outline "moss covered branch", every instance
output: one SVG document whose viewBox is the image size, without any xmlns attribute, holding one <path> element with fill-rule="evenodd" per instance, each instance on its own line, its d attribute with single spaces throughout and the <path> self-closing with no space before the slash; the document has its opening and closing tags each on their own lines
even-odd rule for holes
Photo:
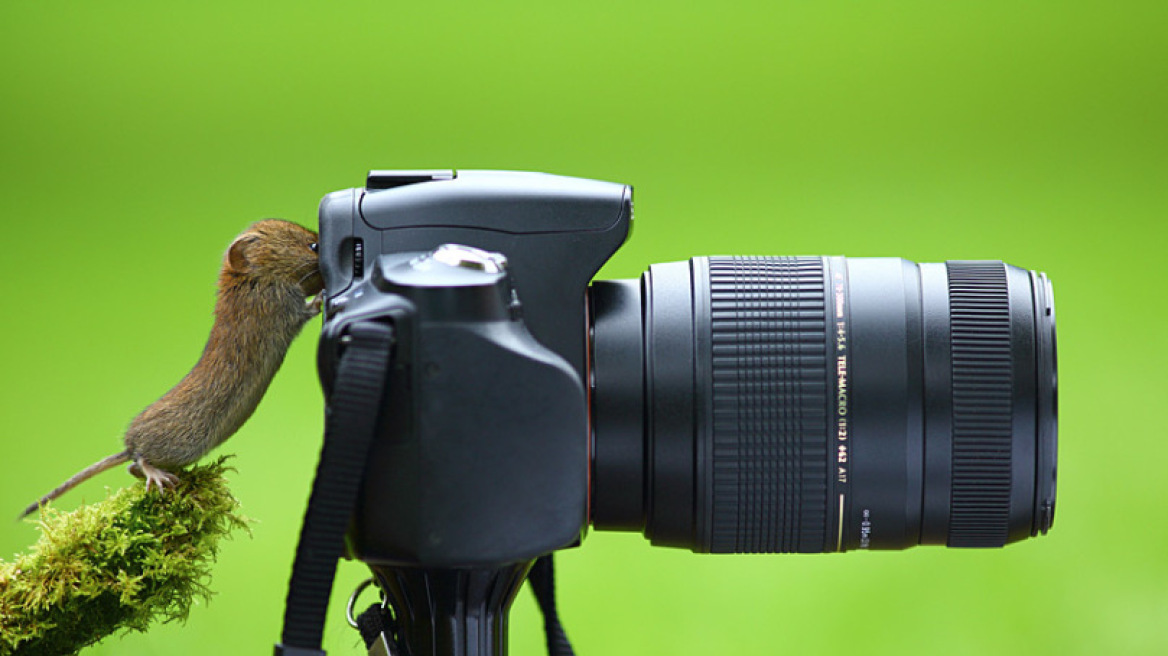
<svg viewBox="0 0 1168 656">
<path fill-rule="evenodd" d="M 117 631 L 145 631 L 153 621 L 185 620 L 194 601 L 212 595 L 207 585 L 219 541 L 235 529 L 246 529 L 248 522 L 237 513 L 238 504 L 229 492 L 223 475 L 227 469 L 222 458 L 210 464 L 194 467 L 183 474 L 177 487 L 169 493 L 146 493 L 142 484 L 120 490 L 105 500 L 67 513 L 51 508 L 43 509 L 39 525 L 42 535 L 31 551 L 10 562 L 0 562 L 0 656 L 71 654 Z"/>
</svg>

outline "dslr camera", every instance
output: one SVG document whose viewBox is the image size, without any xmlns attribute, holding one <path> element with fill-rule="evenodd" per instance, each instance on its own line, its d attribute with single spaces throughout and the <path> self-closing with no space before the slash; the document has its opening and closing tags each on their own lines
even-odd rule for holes
<svg viewBox="0 0 1168 656">
<path fill-rule="evenodd" d="M 326 296 L 318 365 L 331 416 L 344 375 L 341 363 L 360 324 L 389 325 L 393 343 L 367 417 L 370 436 L 346 529 L 345 553 L 369 565 L 385 598 L 395 650 L 412 655 L 506 653 L 506 611 L 535 560 L 579 544 L 588 529 L 642 532 L 652 544 L 706 552 L 836 552 L 916 546 L 995 547 L 1047 532 L 1053 522 L 1056 475 L 1056 348 L 1052 288 L 1046 275 L 994 261 L 919 263 L 893 258 L 711 256 L 653 265 L 637 280 L 592 280 L 631 233 L 634 197 L 629 185 L 537 173 L 471 170 L 371 171 L 364 187 L 331 193 L 321 202 L 319 255 Z"/>
</svg>

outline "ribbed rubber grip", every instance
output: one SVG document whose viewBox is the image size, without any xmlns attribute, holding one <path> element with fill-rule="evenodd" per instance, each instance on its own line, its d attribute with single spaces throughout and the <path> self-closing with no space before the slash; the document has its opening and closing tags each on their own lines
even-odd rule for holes
<svg viewBox="0 0 1168 656">
<path fill-rule="evenodd" d="M 1007 542 L 1010 516 L 1011 477 L 1013 364 L 1011 353 L 1010 313 L 1006 271 L 1003 262 L 947 262 L 951 323 L 953 431 L 951 513 L 948 545 L 954 547 L 1001 547 Z"/>
<path fill-rule="evenodd" d="M 828 390 L 826 299 L 824 261 L 816 257 L 709 257 L 713 394 L 712 507 L 710 550 L 714 552 L 823 552 L 825 547 L 828 520 L 827 439 Z"/>
</svg>

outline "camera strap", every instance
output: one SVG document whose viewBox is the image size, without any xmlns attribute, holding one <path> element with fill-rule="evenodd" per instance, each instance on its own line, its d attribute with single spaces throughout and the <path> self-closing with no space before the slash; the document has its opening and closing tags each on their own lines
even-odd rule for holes
<svg viewBox="0 0 1168 656">
<path fill-rule="evenodd" d="M 559 619 L 555 599 L 553 554 L 548 554 L 537 559 L 528 575 L 528 580 L 543 615 L 547 647 L 549 656 L 574 656 L 574 653 Z"/>
<path fill-rule="evenodd" d="M 275 646 L 275 656 L 325 656 L 321 645 L 328 604 L 338 560 L 343 552 L 344 536 L 360 490 L 366 459 L 378 427 L 392 354 L 394 332 L 391 326 L 381 322 L 367 321 L 353 325 L 342 341 L 346 346 L 340 360 L 332 394 L 327 404 L 324 440 L 299 539 L 287 596 L 281 642 Z"/>
</svg>

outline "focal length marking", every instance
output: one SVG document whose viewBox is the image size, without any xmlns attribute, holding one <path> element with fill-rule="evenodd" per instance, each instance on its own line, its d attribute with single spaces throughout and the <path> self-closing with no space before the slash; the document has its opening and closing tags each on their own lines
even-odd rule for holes
<svg viewBox="0 0 1168 656">
<path fill-rule="evenodd" d="M 834 409 L 836 466 L 835 484 L 839 501 L 837 524 L 837 536 L 836 551 L 843 551 L 847 491 L 851 472 L 851 438 L 850 389 L 851 384 L 849 319 L 847 290 L 846 261 L 841 257 L 829 258 L 829 269 L 831 273 L 831 308 L 829 324 L 834 343 L 835 383 Z"/>
</svg>

